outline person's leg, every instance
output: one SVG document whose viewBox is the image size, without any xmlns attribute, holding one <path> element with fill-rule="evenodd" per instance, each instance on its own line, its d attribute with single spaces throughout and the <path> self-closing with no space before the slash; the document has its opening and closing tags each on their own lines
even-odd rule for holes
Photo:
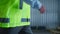
<svg viewBox="0 0 60 34">
<path fill-rule="evenodd" d="M 9 34 L 19 34 L 19 31 L 24 27 L 18 27 L 10 29 Z"/>
<path fill-rule="evenodd" d="M 0 28 L 0 34 L 18 34 L 19 32 L 22 28 L 23 27 L 18 27 L 14 28 L 10 28 L 4 29 L 6 28 Z"/>
<path fill-rule="evenodd" d="M 20 34 L 33 34 L 31 29 L 30 26 L 24 26 L 19 33 Z"/>
<path fill-rule="evenodd" d="M 6 31 L 4 30 L 6 29 L 0 28 L 0 34 L 4 34 L 5 33 L 6 34 L 7 30 Z"/>
</svg>

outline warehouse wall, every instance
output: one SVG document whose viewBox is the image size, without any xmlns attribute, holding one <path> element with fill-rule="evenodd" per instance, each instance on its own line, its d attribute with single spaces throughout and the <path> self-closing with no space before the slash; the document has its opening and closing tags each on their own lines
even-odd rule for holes
<svg viewBox="0 0 60 34">
<path fill-rule="evenodd" d="M 58 17 L 59 25 L 60 27 L 60 0 L 58 0 L 58 4 L 59 2 L 58 7 Z"/>
<path fill-rule="evenodd" d="M 46 10 L 44 14 L 41 14 L 37 9 L 33 9 L 32 7 L 31 11 L 31 26 L 44 26 L 48 28 L 49 29 L 57 27 L 58 23 L 58 0 L 40 0 L 43 5 L 45 6 Z"/>
</svg>

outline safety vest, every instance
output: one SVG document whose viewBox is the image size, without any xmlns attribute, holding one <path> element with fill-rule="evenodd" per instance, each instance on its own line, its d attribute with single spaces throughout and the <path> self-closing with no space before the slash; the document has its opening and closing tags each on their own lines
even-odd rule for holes
<svg viewBox="0 0 60 34">
<path fill-rule="evenodd" d="M 0 0 L 0 27 L 5 28 L 14 27 L 21 26 L 25 26 L 30 25 L 30 6 L 24 2 L 23 1 L 23 5 L 21 9 L 19 6 L 21 6 L 20 0 Z"/>
</svg>

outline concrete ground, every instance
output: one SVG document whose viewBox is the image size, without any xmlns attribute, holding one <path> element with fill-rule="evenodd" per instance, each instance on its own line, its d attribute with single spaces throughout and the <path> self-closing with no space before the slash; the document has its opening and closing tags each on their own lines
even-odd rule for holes
<svg viewBox="0 0 60 34">
<path fill-rule="evenodd" d="M 33 34 L 52 34 L 50 32 L 44 31 L 33 30 Z"/>
</svg>

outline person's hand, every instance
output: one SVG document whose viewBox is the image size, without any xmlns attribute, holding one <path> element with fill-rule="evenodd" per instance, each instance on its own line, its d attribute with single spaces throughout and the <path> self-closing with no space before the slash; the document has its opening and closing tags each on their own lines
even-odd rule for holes
<svg viewBox="0 0 60 34">
<path fill-rule="evenodd" d="M 45 11 L 45 7 L 43 6 L 39 9 L 40 13 L 44 13 Z"/>
</svg>

